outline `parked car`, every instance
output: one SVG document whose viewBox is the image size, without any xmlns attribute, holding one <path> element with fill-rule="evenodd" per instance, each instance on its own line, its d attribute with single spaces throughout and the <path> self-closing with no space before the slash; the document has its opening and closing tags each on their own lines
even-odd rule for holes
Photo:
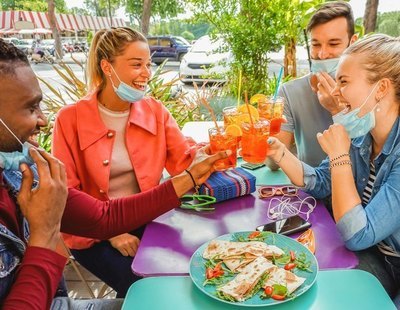
<svg viewBox="0 0 400 310">
<path fill-rule="evenodd" d="M 19 43 L 19 39 L 14 37 L 11 37 L 7 38 L 2 38 L 5 42 L 14 44 L 15 45 Z"/>
<path fill-rule="evenodd" d="M 15 44 L 15 46 L 21 50 L 27 55 L 31 55 L 33 51 L 33 44 L 35 40 L 33 39 L 20 39 L 18 43 Z"/>
<path fill-rule="evenodd" d="M 179 74 L 181 81 L 185 83 L 200 82 L 206 81 L 211 82 L 225 82 L 226 80 L 225 74 L 229 71 L 229 66 L 233 58 L 232 53 L 227 48 L 221 38 L 213 40 L 208 36 L 203 36 L 196 41 L 189 51 L 183 58 L 180 65 Z"/>
<path fill-rule="evenodd" d="M 183 57 L 188 51 L 190 47 L 190 43 L 182 37 L 174 36 L 151 36 L 147 37 L 150 48 L 150 51 L 152 56 L 152 60 L 155 64 L 159 65 L 166 59 L 174 61 L 180 61 Z"/>
</svg>

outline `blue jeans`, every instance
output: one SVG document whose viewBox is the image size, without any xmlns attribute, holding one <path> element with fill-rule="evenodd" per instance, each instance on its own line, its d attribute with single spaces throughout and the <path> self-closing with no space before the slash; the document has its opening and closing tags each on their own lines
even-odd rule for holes
<svg viewBox="0 0 400 310">
<path fill-rule="evenodd" d="M 354 252 L 357 256 L 359 260 L 359 264 L 357 268 L 368 272 L 374 275 L 381 283 L 389 295 L 392 299 L 396 297 L 399 291 L 400 285 L 400 258 L 392 257 L 385 255 L 379 251 L 377 247 L 375 246 L 368 249 L 361 251 Z"/>
<path fill-rule="evenodd" d="M 109 241 L 102 241 L 95 244 L 91 247 L 87 249 L 77 250 L 71 249 L 71 252 L 77 261 L 84 267 L 112 288 L 117 292 L 117 298 L 124 298 L 131 284 L 142 278 L 133 273 L 131 269 L 133 258 L 129 256 L 127 257 L 123 256 L 118 250 L 112 247 Z"/>
</svg>

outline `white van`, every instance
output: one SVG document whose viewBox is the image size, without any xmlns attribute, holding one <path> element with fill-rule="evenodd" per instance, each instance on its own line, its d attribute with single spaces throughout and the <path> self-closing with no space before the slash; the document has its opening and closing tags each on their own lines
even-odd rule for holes
<svg viewBox="0 0 400 310">
<path fill-rule="evenodd" d="M 186 55 L 182 58 L 179 71 L 179 75 L 182 82 L 187 83 L 208 81 L 209 82 L 226 82 L 226 74 L 229 70 L 229 66 L 232 60 L 232 54 L 225 45 L 222 39 L 213 40 L 208 36 L 203 36 L 196 41 Z"/>
</svg>

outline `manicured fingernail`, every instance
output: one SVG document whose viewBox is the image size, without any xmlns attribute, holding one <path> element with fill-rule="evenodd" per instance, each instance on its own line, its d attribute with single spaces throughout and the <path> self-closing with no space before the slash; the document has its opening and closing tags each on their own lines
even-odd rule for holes
<svg viewBox="0 0 400 310">
<path fill-rule="evenodd" d="M 27 168 L 27 165 L 25 164 L 21 164 L 20 166 L 20 170 L 23 174 L 26 170 Z"/>
<path fill-rule="evenodd" d="M 225 151 L 227 156 L 230 156 L 232 154 L 232 150 L 227 150 Z"/>
<path fill-rule="evenodd" d="M 272 138 L 268 138 L 267 143 L 271 145 L 272 143 L 273 145 L 274 141 Z"/>
</svg>

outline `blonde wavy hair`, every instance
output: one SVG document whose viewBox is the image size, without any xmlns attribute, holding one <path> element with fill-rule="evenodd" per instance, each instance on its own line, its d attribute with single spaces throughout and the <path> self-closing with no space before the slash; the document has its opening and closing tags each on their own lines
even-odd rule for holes
<svg viewBox="0 0 400 310">
<path fill-rule="evenodd" d="M 342 55 L 352 55 L 356 54 L 366 56 L 361 58 L 363 67 L 367 70 L 367 78 L 370 83 L 373 84 L 384 78 L 388 78 L 392 83 L 395 89 L 396 102 L 400 104 L 400 63 L 399 59 L 400 53 L 400 37 L 395 38 L 384 34 L 374 34 L 360 40 L 349 46 Z"/>
<path fill-rule="evenodd" d="M 119 28 L 103 29 L 98 31 L 95 35 L 92 41 L 88 56 L 87 72 L 88 84 L 88 92 L 92 92 L 94 90 L 100 90 L 104 89 L 106 82 L 106 77 L 103 72 L 100 64 L 102 59 L 105 59 L 111 63 L 118 56 L 122 54 L 129 43 L 140 41 L 147 43 L 147 39 L 139 32 L 127 27 L 117 27 Z"/>
</svg>

